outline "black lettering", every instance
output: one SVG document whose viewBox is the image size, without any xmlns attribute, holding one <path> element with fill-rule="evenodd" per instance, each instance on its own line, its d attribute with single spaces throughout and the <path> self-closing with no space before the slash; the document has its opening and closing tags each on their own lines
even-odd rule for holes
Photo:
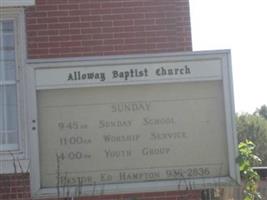
<svg viewBox="0 0 267 200">
<path fill-rule="evenodd" d="M 130 79 L 128 78 L 132 78 L 147 77 L 148 75 L 148 71 L 145 67 L 144 69 L 130 69 L 127 71 L 118 71 L 116 70 L 112 71 L 113 79 L 118 78 L 124 79 L 126 81 Z"/>
<path fill-rule="evenodd" d="M 182 67 L 169 68 L 171 67 L 166 68 L 164 67 L 157 68 L 155 71 L 155 74 L 158 76 L 167 76 L 180 75 L 191 74 L 191 68 L 186 65 Z"/>
<path fill-rule="evenodd" d="M 150 135 L 150 140 L 165 140 L 169 139 L 167 140 L 181 139 L 185 139 L 187 137 L 186 132 L 171 132 L 163 133 L 155 132 L 151 132 Z"/>
<path fill-rule="evenodd" d="M 126 127 L 130 127 L 132 125 L 132 121 L 131 120 L 119 121 L 111 121 L 99 120 L 99 126 L 97 127 L 102 128 L 117 128 Z"/>
<path fill-rule="evenodd" d="M 105 142 L 134 142 L 138 140 L 139 140 L 140 136 L 141 135 L 135 134 L 137 135 L 121 135 L 117 136 L 111 135 L 103 135 L 103 138 Z"/>
<path fill-rule="evenodd" d="M 67 78 L 68 82 L 70 80 L 74 81 L 75 80 L 96 80 L 105 81 L 106 77 L 105 79 L 105 73 L 94 73 L 96 72 L 88 73 L 82 73 L 79 71 L 74 71 L 73 73 L 69 73 Z"/>
<path fill-rule="evenodd" d="M 68 79 L 67 78 L 68 82 L 70 80 L 74 80 L 73 77 L 74 76 L 70 73 L 69 72 Z"/>
<path fill-rule="evenodd" d="M 151 172 L 119 172 L 119 177 L 121 181 L 131 181 L 146 180 L 150 180 L 159 179 L 160 177 L 160 173 L 157 171 L 153 171 Z"/>
<path fill-rule="evenodd" d="M 105 79 L 105 73 L 100 73 L 100 78 L 101 76 L 100 80 L 102 81 L 105 81 L 106 77 Z"/>
<path fill-rule="evenodd" d="M 191 74 L 191 70 L 186 64 L 185 68 L 186 72 L 184 73 L 188 74 Z"/>
<path fill-rule="evenodd" d="M 142 155 L 147 156 L 160 155 L 164 155 L 169 153 L 170 152 L 170 148 L 163 148 L 165 147 L 161 148 L 152 148 L 146 147 L 142 149 Z"/>
<path fill-rule="evenodd" d="M 150 111 L 151 107 L 151 103 L 147 102 L 141 103 L 135 102 L 137 103 L 126 103 L 112 104 L 111 107 L 111 111 L 114 112 L 139 112 Z"/>
<path fill-rule="evenodd" d="M 118 71 L 115 70 L 111 73 L 113 74 L 113 78 L 117 78 L 118 76 Z"/>
<path fill-rule="evenodd" d="M 105 156 L 108 159 L 112 158 L 111 159 L 115 158 L 115 159 L 119 158 L 130 157 L 132 155 L 132 151 L 130 150 L 104 150 Z"/>
<path fill-rule="evenodd" d="M 144 126 L 161 125 L 166 125 L 175 124 L 175 121 L 173 117 L 159 118 L 152 118 L 146 117 L 144 118 L 143 119 L 143 124 Z"/>
</svg>

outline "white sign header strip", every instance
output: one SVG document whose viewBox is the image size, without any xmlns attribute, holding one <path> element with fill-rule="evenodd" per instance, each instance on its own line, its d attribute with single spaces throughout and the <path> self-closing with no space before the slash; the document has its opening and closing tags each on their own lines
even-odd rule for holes
<svg viewBox="0 0 267 200">
<path fill-rule="evenodd" d="M 35 71 L 36 83 L 36 88 L 39 89 L 66 88 L 72 87 L 91 86 L 111 85 L 130 84 L 150 83 L 159 82 L 177 82 L 211 80 L 221 80 L 222 78 L 221 60 L 217 59 L 210 60 L 185 61 L 181 62 L 172 62 L 152 63 L 154 62 L 139 64 L 123 64 L 104 66 L 74 66 L 66 68 L 49 68 L 40 68 Z"/>
</svg>

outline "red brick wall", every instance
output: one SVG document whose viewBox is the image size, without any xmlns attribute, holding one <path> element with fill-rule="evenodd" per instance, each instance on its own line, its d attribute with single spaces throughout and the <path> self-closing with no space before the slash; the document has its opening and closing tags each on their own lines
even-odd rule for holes
<svg viewBox="0 0 267 200">
<path fill-rule="evenodd" d="M 4 174 L 0 175 L 0 200 L 26 200 L 30 199 L 30 193 L 29 178 L 29 174 Z"/>
<path fill-rule="evenodd" d="M 189 0 L 36 0 L 36 6 L 26 9 L 28 55 L 29 59 L 40 58 L 88 56 L 114 55 L 136 53 L 174 52 L 181 51 L 192 51 L 189 9 Z"/>
<path fill-rule="evenodd" d="M 135 200 L 191 200 L 200 200 L 200 191 L 175 191 L 173 192 L 168 192 L 148 193 L 132 194 L 110 195 L 100 196 L 84 197 L 80 197 L 73 200 Z M 29 175 L 28 173 L 24 174 L 12 174 L 0 175 L 0 200 L 33 200 L 30 196 Z M 51 199 L 41 199 L 43 200 L 60 200 L 57 198 Z M 72 199 L 62 198 L 61 200 L 70 200 Z"/>
</svg>

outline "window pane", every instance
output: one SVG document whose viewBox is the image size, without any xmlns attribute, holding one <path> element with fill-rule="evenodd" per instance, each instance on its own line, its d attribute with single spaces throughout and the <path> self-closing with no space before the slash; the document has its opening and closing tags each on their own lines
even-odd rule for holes
<svg viewBox="0 0 267 200">
<path fill-rule="evenodd" d="M 10 130 L 17 130 L 17 106 L 7 106 L 7 129 Z"/>
<path fill-rule="evenodd" d="M 0 61 L 0 81 L 13 81 L 11 80 L 15 81 L 16 79 L 16 65 L 15 61 Z"/>
<path fill-rule="evenodd" d="M 14 30 L 14 26 L 13 21 L 7 20 L 9 21 L 1 21 L 0 24 L 0 81 L 15 81 L 16 79 L 16 67 L 15 60 L 16 62 L 15 55 L 15 47 Z"/>
<path fill-rule="evenodd" d="M 16 85 L 8 85 L 10 86 L 0 87 L 0 113 L 1 111 L 0 118 L 0 130 L 5 131 L 17 130 L 17 102 Z"/>
<path fill-rule="evenodd" d="M 3 34 L 3 40 L 0 41 L 1 50 L 14 50 L 14 45 L 15 47 L 14 41 L 15 43 L 14 38 L 14 34 Z"/>
<path fill-rule="evenodd" d="M 4 20 L 6 21 L 2 21 L 0 26 L 0 30 L 3 34 L 4 33 L 14 32 L 14 24 L 12 20 Z"/>
<path fill-rule="evenodd" d="M 12 85 L 8 85 L 2 86 L 0 88 L 0 105 L 3 106 L 16 106 L 17 104 L 17 98 L 16 85 L 14 84 L 10 84 Z"/>
<path fill-rule="evenodd" d="M 14 68 L 15 70 L 16 66 L 15 60 L 13 61 L 6 61 L 0 62 L 0 66 L 1 70 L 3 68 Z"/>
<path fill-rule="evenodd" d="M 18 148 L 18 120 L 17 97 L 16 71 L 15 45 L 14 24 L 12 20 L 8 20 L 6 21 L 0 21 L 0 151 L 14 150 Z"/>
<path fill-rule="evenodd" d="M 5 61 L 14 61 L 15 59 L 15 51 L 13 50 L 1 50 L 0 48 L 0 62 Z"/>
<path fill-rule="evenodd" d="M 9 132 L 8 135 L 8 139 L 7 143 L 10 144 L 18 144 L 18 135 L 16 130 L 13 132 Z"/>
<path fill-rule="evenodd" d="M 17 117 L 18 113 L 17 108 L 17 91 L 16 84 L 12 84 L 14 85 L 2 85 L 0 88 L 0 147 L 4 149 L 1 150 L 12 150 L 13 147 L 17 147 L 17 145 L 11 145 L 10 147 L 10 144 L 17 144 L 18 142 L 18 121 Z"/>
<path fill-rule="evenodd" d="M 7 68 L 2 72 L 1 70 L 0 75 L 0 81 L 13 81 L 15 84 L 16 76 L 16 70 L 13 68 Z"/>
</svg>

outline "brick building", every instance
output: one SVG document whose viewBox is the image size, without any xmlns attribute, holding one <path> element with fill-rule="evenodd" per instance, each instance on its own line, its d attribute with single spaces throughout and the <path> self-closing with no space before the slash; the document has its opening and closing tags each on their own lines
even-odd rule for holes
<svg viewBox="0 0 267 200">
<path fill-rule="evenodd" d="M 90 58 L 100 59 L 104 56 L 112 56 L 136 54 L 145 54 L 188 51 L 192 50 L 189 8 L 189 0 L 58 0 L 0 0 L 0 101 L 0 200 L 14 199 L 31 199 L 30 194 L 29 161 L 30 163 L 29 150 L 31 146 L 28 133 L 32 128 L 29 124 L 33 123 L 27 116 L 31 109 L 27 105 L 28 98 L 26 93 L 27 85 L 25 66 L 29 63 L 40 62 L 59 62 L 63 60 L 67 62 L 74 59 L 78 61 Z M 157 199 L 166 200 L 179 199 L 196 200 L 200 199 L 200 191 L 174 191 L 170 192 L 138 193 L 87 197 L 79 198 L 84 200 L 103 199 L 111 200 L 124 199 L 137 199 L 152 200 Z"/>
</svg>

